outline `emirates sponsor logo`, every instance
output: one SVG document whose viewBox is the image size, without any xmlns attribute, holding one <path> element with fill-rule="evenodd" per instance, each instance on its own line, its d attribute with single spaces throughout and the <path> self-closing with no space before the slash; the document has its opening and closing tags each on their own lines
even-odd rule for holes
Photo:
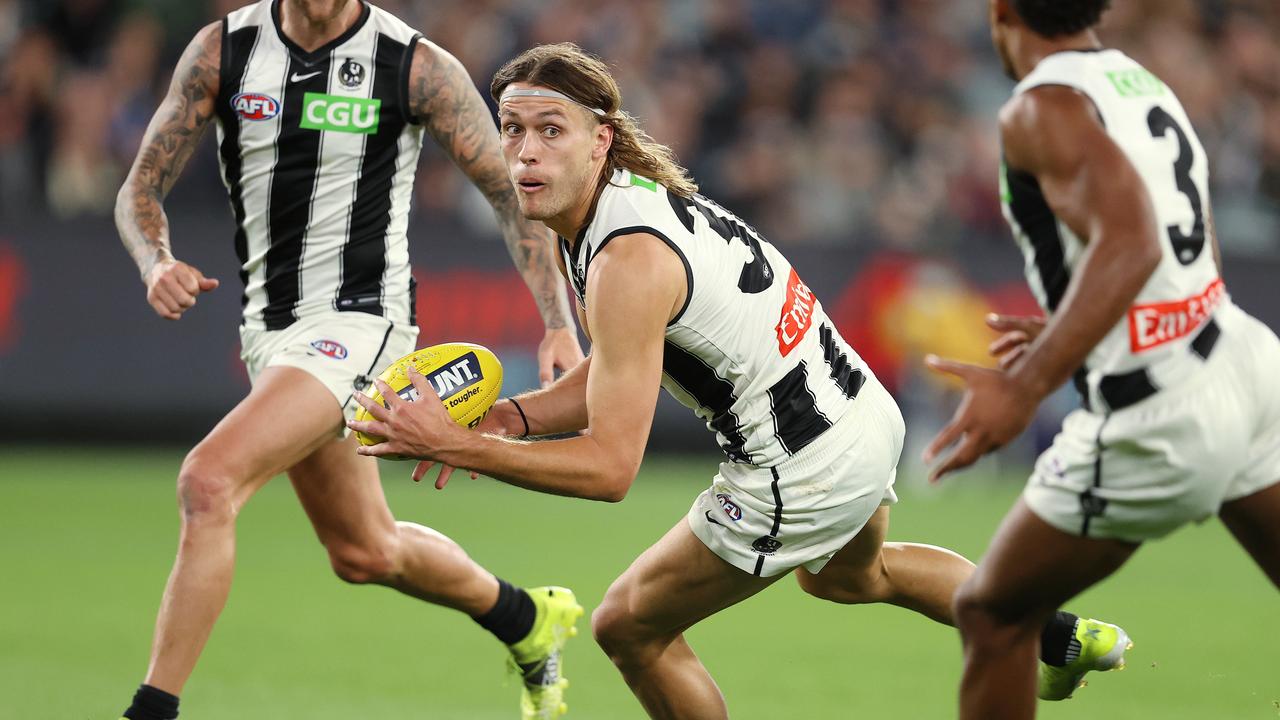
<svg viewBox="0 0 1280 720">
<path fill-rule="evenodd" d="M 816 305 L 816 300 L 812 292 L 798 276 L 792 267 L 788 280 L 786 297 L 782 307 L 780 318 L 775 328 L 781 354 L 784 358 L 802 341 L 812 324 L 813 313 Z"/>
<path fill-rule="evenodd" d="M 1225 285 L 1220 278 L 1214 280 L 1202 293 L 1182 300 L 1133 306 L 1128 312 L 1130 346 L 1132 353 L 1139 353 L 1188 336 L 1196 330 L 1209 318 L 1225 296 Z"/>
</svg>

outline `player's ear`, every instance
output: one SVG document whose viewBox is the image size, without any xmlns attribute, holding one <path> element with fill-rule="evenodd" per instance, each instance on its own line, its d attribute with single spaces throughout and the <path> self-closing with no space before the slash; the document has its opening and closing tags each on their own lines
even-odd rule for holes
<svg viewBox="0 0 1280 720">
<path fill-rule="evenodd" d="M 614 134 L 614 127 L 607 123 L 600 123 L 596 126 L 595 133 L 595 140 L 592 153 L 592 159 L 598 159 L 607 155 L 612 145 Z"/>
</svg>

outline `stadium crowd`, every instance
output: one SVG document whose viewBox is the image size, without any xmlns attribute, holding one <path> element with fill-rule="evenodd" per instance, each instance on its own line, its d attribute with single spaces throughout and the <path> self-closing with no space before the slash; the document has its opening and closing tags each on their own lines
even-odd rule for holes
<svg viewBox="0 0 1280 720">
<path fill-rule="evenodd" d="M 573 39 L 615 66 L 630 110 L 654 136 L 673 146 L 709 194 L 751 219 L 774 243 L 840 246 L 869 243 L 916 253 L 953 252 L 965 243 L 1007 243 L 996 197 L 995 111 L 1011 89 L 990 47 L 982 3 L 970 0 L 384 0 L 382 4 L 459 57 L 484 91 L 494 68 L 530 44 Z M 109 213 L 118 187 L 183 45 L 200 25 L 245 3 L 241 0 L 0 0 L 0 214 L 42 212 L 63 218 Z M 1106 41 L 1122 46 L 1172 86 L 1186 106 L 1213 160 L 1215 210 L 1227 252 L 1280 254 L 1280 45 L 1280 5 L 1271 0 L 1116 0 L 1105 22 Z M 417 185 L 419 220 L 446 217 L 465 224 L 490 222 L 487 207 L 443 157 L 428 147 Z M 211 142 L 192 161 L 209 167 L 187 174 L 187 200 L 220 198 Z"/>
</svg>

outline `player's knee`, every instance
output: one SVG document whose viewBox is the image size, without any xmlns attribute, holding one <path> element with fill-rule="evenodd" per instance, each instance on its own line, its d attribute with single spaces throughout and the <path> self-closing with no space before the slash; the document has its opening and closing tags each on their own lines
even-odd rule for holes
<svg viewBox="0 0 1280 720">
<path fill-rule="evenodd" d="M 221 463 L 205 459 L 200 453 L 193 451 L 185 459 L 178 476 L 177 487 L 179 504 L 184 522 L 189 523 L 213 523 L 233 520 L 236 513 L 235 490 L 237 484 L 232 473 Z"/>
<path fill-rule="evenodd" d="M 1032 623 L 1032 614 L 1013 611 L 1008 603 L 1002 603 L 991 593 L 976 583 L 964 582 L 954 596 L 952 606 L 956 625 L 968 645 L 991 645 L 995 647 L 1009 647 L 1015 637 L 1025 633 Z"/>
<path fill-rule="evenodd" d="M 619 596 L 623 594 L 611 590 L 591 615 L 591 625 L 593 636 L 606 655 L 617 664 L 631 664 L 640 661 L 654 638 L 645 635 L 642 627 L 627 609 L 627 603 Z"/>
<path fill-rule="evenodd" d="M 345 582 L 355 584 L 386 583 L 396 574 L 396 542 L 394 538 L 387 538 L 379 541 L 359 544 L 347 542 L 333 542 L 326 546 L 332 567 L 336 575 Z"/>
<path fill-rule="evenodd" d="M 593 636 L 598 645 L 611 657 L 619 650 L 625 647 L 626 623 L 625 615 L 607 595 L 604 600 L 591 612 L 591 627 Z"/>
</svg>

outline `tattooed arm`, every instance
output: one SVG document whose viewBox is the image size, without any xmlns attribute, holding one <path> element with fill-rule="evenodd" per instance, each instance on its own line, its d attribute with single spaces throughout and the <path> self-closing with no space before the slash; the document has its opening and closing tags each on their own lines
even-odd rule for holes
<svg viewBox="0 0 1280 720">
<path fill-rule="evenodd" d="M 567 371 L 583 358 L 571 317 L 564 281 L 555 263 L 552 239 L 548 229 L 540 222 L 526 219 L 521 215 L 502 155 L 496 124 L 462 64 L 446 51 L 423 39 L 415 47 L 409 81 L 409 106 L 414 117 L 418 118 L 436 141 L 482 192 L 495 210 L 509 253 L 533 296 L 548 332 L 539 349 L 540 378 L 545 386 L 552 380 L 554 366 Z"/>
<path fill-rule="evenodd" d="M 218 280 L 204 277 L 196 268 L 174 259 L 170 251 L 168 220 L 161 205 L 196 146 L 214 112 L 218 88 L 222 33 L 220 22 L 210 24 L 201 30 L 187 47 L 176 68 L 167 94 L 150 122 L 131 170 L 118 195 L 115 210 L 116 225 L 125 246 L 132 256 L 147 287 L 147 300 L 161 317 L 175 320 L 196 302 L 196 295 L 217 288 Z"/>
</svg>

